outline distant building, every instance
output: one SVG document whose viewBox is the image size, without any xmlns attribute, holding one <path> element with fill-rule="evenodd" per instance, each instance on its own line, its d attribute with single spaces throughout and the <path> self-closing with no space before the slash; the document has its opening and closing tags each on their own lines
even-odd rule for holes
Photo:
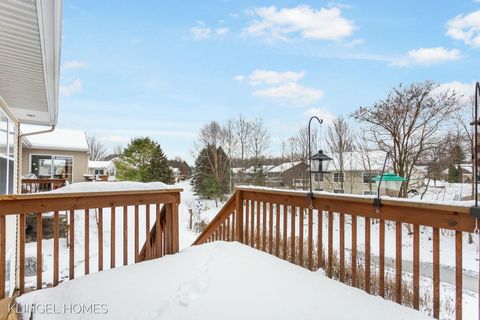
<svg viewBox="0 0 480 320">
<path fill-rule="evenodd" d="M 266 181 L 266 185 L 270 187 L 281 188 L 305 189 L 308 185 L 309 177 L 308 164 L 302 161 L 297 161 L 295 162 L 287 162 L 273 167 L 269 169 L 266 173 L 267 176 Z"/>
<path fill-rule="evenodd" d="M 85 176 L 86 179 L 92 181 L 94 180 L 99 181 L 116 181 L 116 169 L 114 161 L 110 160 L 106 161 L 94 161 L 90 160 L 88 166 L 88 172 Z"/>
</svg>

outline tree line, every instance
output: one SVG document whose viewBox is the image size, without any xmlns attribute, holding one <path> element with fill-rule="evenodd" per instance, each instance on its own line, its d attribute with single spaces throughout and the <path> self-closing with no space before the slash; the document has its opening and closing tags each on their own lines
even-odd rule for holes
<svg viewBox="0 0 480 320">
<path fill-rule="evenodd" d="M 439 179 L 444 171 L 448 169 L 450 182 L 460 182 L 461 173 L 458 164 L 472 157 L 473 138 L 470 127 L 472 103 L 458 92 L 451 90 L 440 90 L 439 85 L 432 80 L 408 85 L 399 85 L 391 89 L 385 97 L 367 106 L 360 106 L 347 117 L 336 117 L 328 127 L 322 141 L 318 139 L 318 126 L 312 129 L 312 152 L 317 151 L 321 144 L 331 153 L 336 155 L 335 171 L 344 172 L 348 163 L 347 153 L 354 151 L 360 154 L 366 171 L 373 166 L 370 151 L 379 150 L 390 154 L 391 165 L 393 172 L 407 179 L 399 193 L 399 197 L 407 197 L 411 179 L 415 166 L 420 164 L 427 166 L 427 178 L 434 181 Z M 194 153 L 196 159 L 193 175 L 194 190 L 199 194 L 211 198 L 220 198 L 222 194 L 231 193 L 231 168 L 237 168 L 240 180 L 248 167 L 253 167 L 253 177 L 261 180 L 265 175 L 263 165 L 290 161 L 308 161 L 308 127 L 303 127 L 292 137 L 281 140 L 281 155 L 274 157 L 270 156 L 271 137 L 261 118 L 250 120 L 241 115 L 221 123 L 213 121 L 203 127 L 195 144 Z"/>
</svg>

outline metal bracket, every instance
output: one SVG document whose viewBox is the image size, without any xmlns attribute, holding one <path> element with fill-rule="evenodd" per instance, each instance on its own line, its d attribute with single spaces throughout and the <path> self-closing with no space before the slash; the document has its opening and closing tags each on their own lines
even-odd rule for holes
<svg viewBox="0 0 480 320">
<path fill-rule="evenodd" d="M 378 198 L 374 198 L 373 206 L 374 204 L 374 206 L 377 210 L 381 208 L 382 204 L 381 202 L 381 198 L 377 197 Z"/>
<path fill-rule="evenodd" d="M 480 219 L 480 207 L 474 206 L 473 205 L 470 209 L 470 214 L 475 218 Z"/>
<path fill-rule="evenodd" d="M 313 209 L 313 199 L 314 197 L 313 192 L 310 192 L 307 194 L 308 204 L 309 209 Z"/>
</svg>

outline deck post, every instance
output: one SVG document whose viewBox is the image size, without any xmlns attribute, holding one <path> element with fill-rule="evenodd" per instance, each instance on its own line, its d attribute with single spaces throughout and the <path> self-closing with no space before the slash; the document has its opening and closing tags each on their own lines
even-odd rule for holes
<svg viewBox="0 0 480 320">
<path fill-rule="evenodd" d="M 236 217 L 235 240 L 239 242 L 243 243 L 243 233 L 244 235 L 243 226 L 243 206 L 242 191 L 238 190 L 236 192 Z"/>
</svg>

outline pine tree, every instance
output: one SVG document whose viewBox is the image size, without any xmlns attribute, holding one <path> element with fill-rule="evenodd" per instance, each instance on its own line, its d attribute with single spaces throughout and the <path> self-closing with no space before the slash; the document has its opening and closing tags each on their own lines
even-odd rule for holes
<svg viewBox="0 0 480 320">
<path fill-rule="evenodd" d="M 451 183 L 457 183 L 459 180 L 459 174 L 458 170 L 454 165 L 450 165 L 448 169 L 448 182 Z"/>
<path fill-rule="evenodd" d="M 173 173 L 169 166 L 168 161 L 159 144 L 148 137 L 133 139 L 123 151 L 119 159 L 116 163 L 117 171 L 117 178 L 120 180 L 124 180 L 146 182 L 158 181 L 170 184 L 174 183 L 174 178 Z"/>
<path fill-rule="evenodd" d="M 228 176 L 230 168 L 228 167 L 224 170 L 218 170 L 218 166 L 228 166 L 228 158 L 227 156 L 221 147 L 215 148 L 212 146 L 207 146 L 201 150 L 195 161 L 195 166 L 193 170 L 193 174 L 192 183 L 194 192 L 203 197 L 217 200 L 224 194 L 228 192 L 229 187 L 228 185 L 229 181 Z"/>
</svg>

